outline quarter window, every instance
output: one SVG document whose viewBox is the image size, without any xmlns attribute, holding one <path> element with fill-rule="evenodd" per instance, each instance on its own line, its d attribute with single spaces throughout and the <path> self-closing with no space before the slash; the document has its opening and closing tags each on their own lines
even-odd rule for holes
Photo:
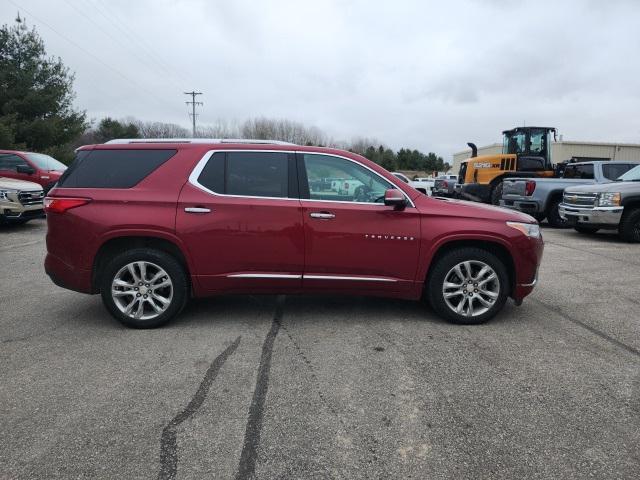
<svg viewBox="0 0 640 480">
<path fill-rule="evenodd" d="M 384 194 L 387 189 L 396 188 L 392 184 L 369 170 L 351 161 L 342 158 L 323 155 L 305 154 L 304 159 L 309 188 L 309 198 L 315 200 L 326 200 L 350 202 L 377 203 L 384 203 Z"/>
<path fill-rule="evenodd" d="M 176 154 L 176 150 L 139 149 L 135 150 L 116 149 L 110 150 L 102 150 L 80 151 L 71 167 L 67 169 L 58 182 L 58 186 L 69 188 L 130 188 L 136 185 L 169 159 Z"/>
</svg>

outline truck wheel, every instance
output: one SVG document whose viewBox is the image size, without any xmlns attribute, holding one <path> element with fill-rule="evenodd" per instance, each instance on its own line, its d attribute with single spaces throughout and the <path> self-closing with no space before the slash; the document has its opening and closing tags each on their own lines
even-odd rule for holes
<svg viewBox="0 0 640 480">
<path fill-rule="evenodd" d="M 165 324 L 180 312 L 186 303 L 188 296 L 188 279 L 185 271 L 179 262 L 172 256 L 162 251 L 146 248 L 137 248 L 117 254 L 108 261 L 103 271 L 97 273 L 101 276 L 100 287 L 103 302 L 108 311 L 123 324 L 135 328 L 154 328 Z"/>
<path fill-rule="evenodd" d="M 635 243 L 640 242 L 640 207 L 624 213 L 620 223 L 619 230 L 620 237 L 627 242 L 633 242 Z"/>
<path fill-rule="evenodd" d="M 581 226 L 577 226 L 573 228 L 579 233 L 586 234 L 592 234 L 596 233 L 599 229 L 600 228 L 592 227 Z"/>
<path fill-rule="evenodd" d="M 550 226 L 554 228 L 567 228 L 568 224 L 567 220 L 562 219 L 559 214 L 559 210 L 560 200 L 554 200 L 551 204 L 548 210 L 547 216 L 547 220 Z"/>
<path fill-rule="evenodd" d="M 427 297 L 433 309 L 442 317 L 453 323 L 462 324 L 481 324 L 493 318 L 502 308 L 507 298 L 509 287 L 509 277 L 505 266 L 501 260 L 491 253 L 481 249 L 469 247 L 451 251 L 439 259 L 432 265 L 426 285 L 427 291 Z"/>
<path fill-rule="evenodd" d="M 503 187 L 503 182 L 501 181 L 498 183 L 492 188 L 490 196 L 491 204 L 494 205 L 499 206 L 500 204 L 500 200 L 502 199 Z"/>
</svg>

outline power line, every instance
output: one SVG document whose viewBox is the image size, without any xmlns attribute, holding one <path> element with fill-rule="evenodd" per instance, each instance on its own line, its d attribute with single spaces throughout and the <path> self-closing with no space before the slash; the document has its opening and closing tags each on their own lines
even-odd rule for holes
<svg viewBox="0 0 640 480">
<path fill-rule="evenodd" d="M 192 101 L 184 102 L 188 105 L 190 104 L 192 107 L 192 112 L 190 115 L 192 119 L 193 137 L 196 138 L 196 120 L 197 114 L 195 113 L 196 105 L 202 106 L 204 102 L 196 102 L 195 99 L 197 95 L 202 95 L 202 92 L 190 91 L 192 92 L 184 92 L 185 95 L 189 95 L 192 97 Z"/>
<path fill-rule="evenodd" d="M 93 24 L 100 30 L 108 37 L 120 45 L 129 53 L 133 54 L 137 59 L 148 67 L 150 67 L 148 60 L 144 57 L 137 54 L 134 49 L 132 49 L 127 45 L 122 42 L 119 38 L 113 35 L 95 20 L 90 16 L 88 15 L 78 7 L 74 5 L 67 0 L 64 0 L 65 3 L 86 19 Z M 178 84 L 174 82 L 174 84 L 177 88 L 181 88 Z M 174 81 L 170 77 L 169 80 Z"/>
<path fill-rule="evenodd" d="M 126 22 L 116 14 L 114 10 L 106 8 L 99 0 L 94 0 L 94 4 L 98 13 L 121 32 L 129 38 L 132 42 L 137 44 L 148 56 L 149 60 L 152 61 L 167 74 L 175 79 L 185 83 L 188 81 L 181 73 L 180 71 L 172 68 L 164 62 L 144 40 L 135 31 L 127 27 Z"/>
<path fill-rule="evenodd" d="M 19 10 L 21 10 L 35 19 L 40 23 L 71 44 L 100 64 L 106 68 L 112 71 L 122 78 L 134 85 L 139 89 L 155 99 L 157 101 L 162 104 L 164 101 L 143 87 L 137 82 L 133 80 L 117 69 L 111 66 L 89 51 L 58 31 L 46 22 L 34 15 L 22 6 L 20 6 L 12 0 L 7 0 Z"/>
</svg>

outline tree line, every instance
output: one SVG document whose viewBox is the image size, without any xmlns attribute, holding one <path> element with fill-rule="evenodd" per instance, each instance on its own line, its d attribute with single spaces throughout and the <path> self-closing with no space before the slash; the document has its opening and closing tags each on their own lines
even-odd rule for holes
<svg viewBox="0 0 640 480">
<path fill-rule="evenodd" d="M 34 27 L 28 28 L 24 20 L 18 17 L 15 24 L 0 26 L 0 149 L 32 150 L 49 154 L 68 164 L 72 161 L 74 148 L 87 144 L 102 143 L 115 138 L 185 138 L 193 136 L 191 131 L 177 124 L 158 121 L 145 121 L 132 117 L 122 119 L 104 118 L 98 121 L 87 120 L 86 112 L 74 109 L 73 75 L 60 59 L 47 56 L 44 43 Z M 395 152 L 376 139 L 358 138 L 348 142 L 334 140 L 318 128 L 290 120 L 259 117 L 237 123 L 221 121 L 211 125 L 201 125 L 195 136 L 206 138 L 244 138 L 279 140 L 301 145 L 327 146 L 348 150 L 362 155 L 389 170 L 438 171 L 448 170 L 449 166 L 439 155 L 403 148 Z"/>
</svg>

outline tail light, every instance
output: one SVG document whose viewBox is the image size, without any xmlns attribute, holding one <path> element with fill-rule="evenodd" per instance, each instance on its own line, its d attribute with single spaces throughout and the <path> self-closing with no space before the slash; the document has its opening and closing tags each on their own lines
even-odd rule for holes
<svg viewBox="0 0 640 480">
<path fill-rule="evenodd" d="M 44 200 L 44 206 L 45 212 L 50 213 L 63 213 L 68 210 L 77 207 L 84 205 L 90 202 L 92 200 L 87 198 L 55 197 L 46 197 Z"/>
<path fill-rule="evenodd" d="M 526 181 L 525 188 L 525 194 L 526 196 L 530 196 L 534 193 L 536 186 L 536 182 L 534 181 L 528 180 L 530 181 Z"/>
</svg>

